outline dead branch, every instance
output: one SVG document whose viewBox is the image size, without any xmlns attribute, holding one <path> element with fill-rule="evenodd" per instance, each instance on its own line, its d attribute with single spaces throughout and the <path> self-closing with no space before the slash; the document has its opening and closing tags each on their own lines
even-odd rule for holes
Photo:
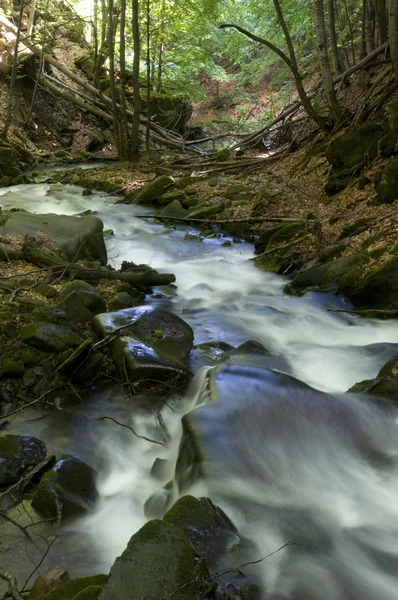
<svg viewBox="0 0 398 600">
<path fill-rule="evenodd" d="M 24 600 L 24 597 L 19 593 L 17 585 L 17 581 L 15 577 L 11 574 L 7 572 L 2 569 L 0 569 L 0 579 L 4 579 L 3 580 L 8 582 L 8 592 L 11 597 L 15 600 Z"/>
<path fill-rule="evenodd" d="M 160 216 L 155 214 L 149 215 L 135 215 L 135 218 L 152 218 L 162 220 L 179 221 L 183 222 L 209 224 L 245 223 L 279 222 L 286 222 L 290 223 L 302 221 L 304 219 L 281 217 L 260 217 L 258 218 L 252 217 L 237 219 L 232 217 L 228 219 L 212 220 L 214 219 L 200 219 L 185 217 Z"/>
<path fill-rule="evenodd" d="M 398 309 L 377 309 L 373 308 L 365 309 L 347 309 L 327 308 L 328 312 L 344 313 L 357 314 L 369 314 L 373 313 L 383 315 L 393 316 L 394 315 L 398 315 Z"/>
</svg>

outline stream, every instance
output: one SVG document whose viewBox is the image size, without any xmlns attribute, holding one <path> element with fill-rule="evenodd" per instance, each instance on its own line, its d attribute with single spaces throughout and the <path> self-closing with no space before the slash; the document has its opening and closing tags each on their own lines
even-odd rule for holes
<svg viewBox="0 0 398 600">
<path fill-rule="evenodd" d="M 387 412 L 352 395 L 342 396 L 355 382 L 375 377 L 381 367 L 398 351 L 398 321 L 365 319 L 353 314 L 328 312 L 326 308 L 350 308 L 342 298 L 312 292 L 301 298 L 283 295 L 286 279 L 253 266 L 253 245 L 223 237 L 197 241 L 184 239 L 187 232 L 196 234 L 195 229 L 184 226 L 167 227 L 136 216 L 148 212 L 144 207 L 113 204 L 114 198 L 102 193 L 83 197 L 81 187 L 42 183 L 0 189 L 1 208 L 22 208 L 31 212 L 74 215 L 90 209 L 114 232 L 106 238 L 109 263 L 118 269 L 124 260 L 147 264 L 160 271 L 176 273 L 176 286 L 155 289 L 146 303 L 160 305 L 182 317 L 195 331 L 195 345 L 212 340 L 223 341 L 236 346 L 250 339 L 260 342 L 273 354 L 266 367 L 289 374 L 318 390 L 342 397 L 376 447 L 391 458 L 388 467 L 374 467 L 333 433 L 333 415 L 323 414 L 317 423 L 306 421 L 294 393 L 268 418 L 249 403 L 237 430 L 236 425 L 225 462 L 217 462 L 213 476 L 193 488 L 193 495 L 209 495 L 232 519 L 241 533 L 256 543 L 255 559 L 268 554 L 290 540 L 302 539 L 315 550 L 291 549 L 283 551 L 256 567 L 266 586 L 268 599 L 395 600 L 397 595 L 398 553 L 398 471 L 395 465 L 398 454 L 397 417 L 391 409 Z M 170 450 L 160 449 L 107 421 L 97 422 L 69 412 L 61 414 L 44 410 L 25 413 L 11 424 L 10 433 L 36 436 L 46 443 L 49 454 L 69 453 L 97 468 L 100 499 L 95 513 L 63 527 L 41 569 L 61 563 L 73 577 L 108 571 L 133 534 L 146 522 L 142 505 L 162 485 L 149 475 L 154 458 L 175 456 L 179 438 L 181 417 L 194 391 L 181 403 L 172 398 L 161 412 L 173 439 Z M 116 388 L 93 392 L 84 402 L 84 412 L 91 416 L 110 415 L 148 434 L 156 435 L 155 415 L 133 409 L 130 401 Z M 27 558 L 22 533 L 7 524 L 0 542 L 0 565 L 23 582 L 34 568 Z M 193 350 L 190 367 L 195 371 L 213 363 Z M 36 547 L 30 542 L 26 547 L 34 564 L 42 557 L 43 545 L 38 537 Z M 14 508 L 13 517 L 26 523 L 30 517 L 26 505 Z M 250 393 L 243 382 L 232 393 L 239 397 Z M 242 466 L 256 476 L 248 481 Z M 243 509 L 246 497 L 251 510 Z"/>
</svg>

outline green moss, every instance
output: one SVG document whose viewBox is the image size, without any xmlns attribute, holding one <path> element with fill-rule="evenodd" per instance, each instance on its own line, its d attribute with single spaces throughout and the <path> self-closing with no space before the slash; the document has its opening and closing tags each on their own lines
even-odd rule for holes
<svg viewBox="0 0 398 600">
<path fill-rule="evenodd" d="M 84 591 L 88 588 L 93 587 L 97 588 L 98 587 L 102 588 L 109 579 L 109 575 L 103 575 L 99 575 L 71 580 L 59 586 L 41 598 L 41 600 L 73 600 L 79 593 Z M 91 594 L 90 598 L 95 598 Z M 84 599 L 88 600 L 88 598 Z"/>
<path fill-rule="evenodd" d="M 99 585 L 91 585 L 84 589 L 74 596 L 73 600 L 97 600 L 98 597 L 102 590 L 103 586 Z"/>
<path fill-rule="evenodd" d="M 19 378 L 23 376 L 24 370 L 24 364 L 22 360 L 14 360 L 6 358 L 1 361 L 0 374 L 1 377 Z"/>
<path fill-rule="evenodd" d="M 7 435 L 2 435 L 0 438 L 0 456 L 4 459 L 11 458 L 20 451 L 20 444 L 17 436 Z"/>
<path fill-rule="evenodd" d="M 200 525 L 207 525 L 209 521 L 209 510 L 197 499 L 190 494 L 179 499 L 169 510 L 163 517 L 163 521 L 168 524 L 176 527 L 183 528 L 188 524 L 192 524 L 195 527 L 200 527 Z"/>
</svg>

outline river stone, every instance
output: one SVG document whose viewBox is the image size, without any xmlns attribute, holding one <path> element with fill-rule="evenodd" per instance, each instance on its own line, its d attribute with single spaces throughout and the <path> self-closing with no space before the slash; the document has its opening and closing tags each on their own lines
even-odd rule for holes
<svg viewBox="0 0 398 600">
<path fill-rule="evenodd" d="M 84 514 L 92 509 L 98 497 L 95 485 L 96 473 L 92 468 L 83 462 L 69 455 L 64 455 L 51 470 L 43 476 L 35 491 L 32 501 L 32 507 L 45 518 L 53 518 L 60 522 L 68 518 Z"/>
<path fill-rule="evenodd" d="M 28 599 L 34 600 L 43 596 L 60 585 L 70 580 L 68 572 L 62 566 L 54 566 L 38 576 L 35 580 L 29 592 Z"/>
<path fill-rule="evenodd" d="M 75 280 L 66 284 L 60 295 L 61 305 L 68 317 L 70 321 L 77 322 L 90 322 L 94 315 L 105 312 L 107 308 L 106 302 L 94 287 L 82 280 Z"/>
<path fill-rule="evenodd" d="M 33 437 L 29 437 L 9 435 L 2 435 L 0 438 L 0 486 L 12 485 L 18 481 L 25 470 L 29 467 L 34 467 L 45 459 L 46 455 L 46 445 L 40 440 Z"/>
<path fill-rule="evenodd" d="M 63 583 L 42 597 L 42 600 L 73 600 L 81 597 L 80 595 L 85 593 L 88 590 L 90 590 L 90 600 L 96 600 L 100 592 L 109 579 L 109 575 L 100 575 L 75 579 Z M 91 593 L 94 586 L 96 589 L 96 594 Z"/>
<path fill-rule="evenodd" d="M 103 338 L 117 328 L 131 323 L 131 327 L 126 327 L 123 333 L 142 342 L 160 354 L 173 360 L 184 360 L 189 356 L 193 345 L 193 332 L 191 328 L 183 319 L 164 309 L 147 306 L 141 306 L 103 314 L 96 316 L 92 322 L 93 330 L 99 338 Z"/>
<path fill-rule="evenodd" d="M 164 522 L 179 528 L 183 531 L 198 554 L 212 561 L 225 552 L 239 544 L 240 540 L 236 527 L 223 511 L 208 498 L 203 498 L 197 499 L 189 495 L 181 498 L 175 503 L 163 517 Z"/>
<path fill-rule="evenodd" d="M 206 219 L 217 214 L 218 214 L 224 210 L 225 206 L 224 202 L 218 202 L 220 203 L 209 205 L 198 205 L 188 212 L 188 218 L 195 219 Z"/>
<path fill-rule="evenodd" d="M 157 215 L 163 217 L 178 218 L 176 219 L 186 218 L 188 212 L 184 209 L 179 201 L 175 199 L 173 201 L 158 212 Z"/>
<path fill-rule="evenodd" d="M 357 306 L 361 308 L 377 308 L 391 310 L 398 309 L 398 256 L 391 260 L 380 267 L 370 272 L 359 281 L 356 287 L 349 296 L 350 300 Z"/>
<path fill-rule="evenodd" d="M 46 352 L 61 352 L 70 347 L 76 345 L 79 341 L 77 336 L 67 327 L 51 323 L 43 322 L 34 322 L 22 327 L 20 331 L 21 340 L 25 343 L 39 350 Z"/>
<path fill-rule="evenodd" d="M 67 317 L 65 311 L 58 309 L 44 303 L 36 306 L 31 313 L 31 318 L 35 321 L 41 322 L 56 323 L 65 324 Z"/>
<path fill-rule="evenodd" d="M 153 204 L 157 199 L 163 195 L 165 191 L 175 183 L 174 179 L 171 176 L 163 175 L 145 185 L 139 192 L 131 192 L 125 196 L 123 201 L 124 203 L 141 204 Z"/>
<path fill-rule="evenodd" d="M 158 204 L 162 205 L 160 206 L 165 206 L 170 204 L 174 201 L 176 200 L 182 205 L 186 199 L 186 196 L 184 192 L 170 192 L 172 193 L 165 194 L 161 196 L 158 200 Z"/>
<path fill-rule="evenodd" d="M 209 341 L 195 346 L 195 349 L 208 358 L 215 362 L 219 362 L 225 357 L 228 352 L 235 350 L 234 346 L 222 341 Z"/>
<path fill-rule="evenodd" d="M 107 255 L 103 235 L 103 222 L 95 216 L 86 216 L 80 217 L 61 215 L 33 214 L 23 211 L 12 212 L 2 229 L 2 236 L 18 239 L 22 242 L 26 236 L 33 237 L 43 243 L 45 247 L 56 253 L 64 260 L 71 262 L 81 259 L 96 260 L 105 265 L 107 261 Z"/>
<path fill-rule="evenodd" d="M 130 540 L 126 549 L 116 560 L 111 570 L 111 576 L 109 581 L 104 587 L 99 600 L 157 600 L 167 597 L 184 585 L 184 598 L 194 598 L 199 584 L 195 582 L 195 562 L 192 546 L 181 530 L 159 520 L 153 520 L 144 525 Z M 186 584 L 192 582 L 191 586 Z"/>
</svg>

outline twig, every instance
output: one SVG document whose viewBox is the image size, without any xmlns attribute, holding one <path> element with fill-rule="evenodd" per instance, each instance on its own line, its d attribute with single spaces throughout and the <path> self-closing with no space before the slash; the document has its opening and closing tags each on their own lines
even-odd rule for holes
<svg viewBox="0 0 398 600">
<path fill-rule="evenodd" d="M 48 542 L 48 547 L 46 551 L 42 557 L 40 561 L 33 571 L 26 580 L 22 589 L 22 594 L 26 589 L 26 587 L 28 583 L 32 577 L 38 570 L 42 564 L 49 553 L 53 544 L 57 541 L 58 537 L 59 536 L 55 536 L 53 540 L 49 543 Z"/>
<path fill-rule="evenodd" d="M 0 419 L 9 418 L 9 417 L 19 413 L 28 408 L 34 405 L 44 398 L 47 395 L 56 390 L 52 389 L 49 389 L 51 390 L 48 390 L 44 393 L 38 398 L 31 402 L 11 412 L 4 415 L 0 415 Z"/>
</svg>

